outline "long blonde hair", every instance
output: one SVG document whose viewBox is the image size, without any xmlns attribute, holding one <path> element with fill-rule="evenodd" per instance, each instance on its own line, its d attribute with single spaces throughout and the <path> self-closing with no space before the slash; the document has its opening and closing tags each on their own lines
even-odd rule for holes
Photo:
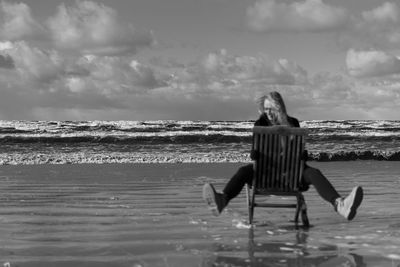
<svg viewBox="0 0 400 267">
<path fill-rule="evenodd" d="M 288 122 L 288 117 L 285 104 L 284 103 L 282 96 L 278 92 L 274 91 L 260 97 L 258 102 L 259 104 L 259 110 L 260 114 L 264 114 L 264 104 L 265 100 L 268 100 L 274 107 L 278 112 L 277 113 L 277 123 L 280 125 L 290 125 L 289 120 Z"/>
</svg>

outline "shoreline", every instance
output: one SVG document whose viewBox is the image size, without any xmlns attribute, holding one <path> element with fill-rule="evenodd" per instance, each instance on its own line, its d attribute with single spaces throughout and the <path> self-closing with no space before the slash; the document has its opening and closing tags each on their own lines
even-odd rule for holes
<svg viewBox="0 0 400 267">
<path fill-rule="evenodd" d="M 198 155 L 183 155 L 176 156 L 169 154 L 147 155 L 143 156 L 143 154 L 130 156 L 122 155 L 101 155 L 103 154 L 89 156 L 83 155 L 76 155 L 72 157 L 60 155 L 50 157 L 33 153 L 30 155 L 23 154 L 23 155 L 0 155 L 0 166 L 5 166 L 12 165 L 16 166 L 27 165 L 49 165 L 92 164 L 162 164 L 166 163 L 175 164 L 187 163 L 185 164 L 196 163 L 212 164 L 215 163 L 240 163 L 245 164 L 251 162 L 250 156 L 237 153 L 228 153 L 209 153 Z M 396 162 L 400 161 L 400 152 L 390 153 L 375 153 L 368 151 L 369 152 L 357 153 L 353 152 L 345 153 L 310 153 L 307 162 L 341 162 L 374 161 L 379 162 L 383 161 L 392 162 Z"/>
</svg>

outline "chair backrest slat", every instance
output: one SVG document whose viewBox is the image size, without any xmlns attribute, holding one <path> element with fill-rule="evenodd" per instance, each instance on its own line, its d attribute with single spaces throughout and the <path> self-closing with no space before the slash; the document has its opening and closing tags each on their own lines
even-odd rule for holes
<svg viewBox="0 0 400 267">
<path fill-rule="evenodd" d="M 271 187 L 275 187 L 276 170 L 277 166 L 276 155 L 277 144 L 276 139 L 276 135 L 273 135 L 273 139 L 272 143 L 273 147 L 271 152 L 272 162 L 272 172 Z"/>
<path fill-rule="evenodd" d="M 260 177 L 262 177 L 260 186 L 263 187 L 266 185 L 264 183 L 266 179 L 266 172 L 265 174 L 266 164 L 266 157 L 265 152 L 268 146 L 265 138 L 265 134 L 262 134 L 261 137 L 261 144 L 262 144 L 260 148 L 261 151 L 264 151 L 261 156 L 262 156 L 262 160 L 261 165 L 262 163 L 260 170 L 259 169 Z"/>
<path fill-rule="evenodd" d="M 267 135 L 268 137 L 268 147 L 270 147 L 269 151 L 267 153 L 267 170 L 264 171 L 267 173 L 267 177 L 272 177 L 273 173 L 273 167 L 272 169 L 273 163 L 272 158 L 273 154 L 272 152 L 274 140 L 272 139 L 274 138 L 273 135 Z M 272 179 L 269 179 L 267 182 L 267 187 L 272 187 Z"/>
<path fill-rule="evenodd" d="M 290 147 L 291 147 L 291 151 L 290 158 L 291 163 L 289 167 L 290 176 L 290 187 L 294 188 L 294 181 L 295 173 L 296 165 L 295 167 L 296 159 L 296 149 L 297 147 L 296 142 L 291 142 Z"/>
<path fill-rule="evenodd" d="M 271 182 L 271 186 L 272 188 L 275 187 L 276 173 L 277 166 L 276 153 L 278 147 L 277 146 L 277 139 L 275 134 L 273 135 L 272 136 L 272 147 L 271 156 L 272 160 L 271 161 L 272 171 Z"/>
<path fill-rule="evenodd" d="M 291 192 L 298 191 L 304 163 L 302 156 L 304 151 L 305 143 L 305 137 L 308 131 L 304 129 L 281 126 L 261 127 L 255 126 L 253 129 L 254 141 L 253 145 L 255 150 L 259 152 L 256 159 L 255 182 L 256 189 L 260 191 Z"/>
<path fill-rule="evenodd" d="M 260 134 L 256 134 L 258 135 L 253 135 L 253 145 L 252 149 L 255 150 L 262 146 L 261 145 L 260 143 L 262 139 Z M 259 165 L 262 164 L 262 159 L 258 160 L 260 161 L 256 161 L 254 170 L 256 178 L 257 177 L 261 177 L 261 171 L 262 171 Z"/>
<path fill-rule="evenodd" d="M 300 160 L 301 154 L 301 138 L 300 136 L 296 136 L 295 140 L 297 141 L 295 142 L 296 148 L 296 153 L 294 153 L 295 155 L 295 172 L 294 176 L 297 177 L 299 176 L 300 168 L 300 166 L 299 166 L 301 162 Z M 293 187 L 297 187 L 297 179 L 293 179 L 294 183 Z"/>
<path fill-rule="evenodd" d="M 281 139 L 282 144 L 283 142 L 283 146 L 281 154 L 282 154 L 281 159 L 282 160 L 281 164 L 282 172 L 282 176 L 280 180 L 280 187 L 283 189 L 281 190 L 285 190 L 287 189 L 288 181 L 287 173 L 286 172 L 287 166 L 286 161 L 287 163 L 287 147 L 289 143 L 289 139 L 291 139 L 287 136 L 282 136 Z"/>
</svg>

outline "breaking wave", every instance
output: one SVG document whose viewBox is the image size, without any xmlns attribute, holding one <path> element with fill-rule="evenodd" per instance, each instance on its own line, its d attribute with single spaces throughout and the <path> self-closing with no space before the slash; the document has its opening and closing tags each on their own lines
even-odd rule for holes
<svg viewBox="0 0 400 267">
<path fill-rule="evenodd" d="M 253 121 L 48 121 L 0 121 L 0 164 L 49 164 L 104 163 L 205 162 L 249 162 L 249 151 L 251 146 Z M 318 161 L 384 160 L 393 161 L 400 161 L 400 121 L 330 121 L 302 121 L 300 126 L 309 130 L 306 147 L 309 152 L 309 160 Z"/>
</svg>

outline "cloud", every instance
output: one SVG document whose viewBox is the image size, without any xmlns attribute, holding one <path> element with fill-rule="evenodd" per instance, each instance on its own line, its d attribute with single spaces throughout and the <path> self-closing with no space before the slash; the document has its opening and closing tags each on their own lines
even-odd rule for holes
<svg viewBox="0 0 400 267">
<path fill-rule="evenodd" d="M 63 54 L 51 49 L 42 49 L 34 47 L 23 41 L 0 43 L 0 90 L 1 96 L 0 113 L 21 114 L 32 119 L 32 109 L 79 109 L 85 114 L 85 110 L 116 109 L 127 109 L 131 105 L 125 101 L 131 96 L 140 97 L 147 94 L 150 89 L 166 86 L 165 77 L 132 57 L 102 56 L 84 56 Z M 21 106 L 20 111 L 15 106 Z M 15 104 L 10 106 L 10 102 Z"/>
<path fill-rule="evenodd" d="M 315 104 L 331 106 L 339 106 L 345 103 L 353 103 L 356 101 L 357 97 L 353 89 L 355 80 L 342 74 L 334 74 L 327 72 L 320 72 L 313 76 L 310 82 L 310 91 Z"/>
<path fill-rule="evenodd" d="M 247 9 L 247 23 L 250 29 L 259 32 L 284 31 L 293 31 L 297 32 L 308 31 L 314 32 L 319 31 L 332 30 L 344 27 L 349 18 L 348 12 L 343 8 L 331 6 L 324 3 L 320 0 L 306 0 L 302 2 L 294 2 L 290 4 L 273 0 L 259 0 L 252 6 Z"/>
<path fill-rule="evenodd" d="M 132 109 L 132 105 L 138 105 L 149 95 L 149 91 L 166 86 L 170 75 L 162 73 L 136 59 L 134 55 L 139 48 L 151 46 L 154 41 L 153 33 L 137 31 L 131 24 L 122 21 L 115 10 L 102 4 L 90 1 L 77 1 L 71 5 L 60 5 L 56 13 L 41 24 L 32 17 L 29 6 L 23 3 L 17 4 L 4 2 L 0 2 L 0 117 L 15 119 L 39 119 L 46 111 L 53 112 L 45 117 L 55 119 L 59 116 L 67 120 L 69 113 L 77 118 L 89 112 L 106 115 L 109 110 L 120 111 Z"/>
<path fill-rule="evenodd" d="M 277 32 L 317 32 L 319 33 L 332 32 L 336 33 L 338 43 L 347 50 L 353 47 L 366 49 L 372 47 L 382 49 L 397 49 L 400 44 L 400 7 L 398 3 L 394 2 L 385 2 L 371 9 L 352 13 L 348 10 L 342 7 L 329 5 L 320 0 L 306 0 L 302 1 L 286 2 L 274 0 L 259 0 L 247 8 L 246 19 L 247 25 L 251 31 L 266 33 Z"/>
<path fill-rule="evenodd" d="M 140 31 L 134 28 L 132 24 L 122 21 L 119 17 L 117 11 L 103 4 L 91 1 L 77 1 L 71 5 L 62 4 L 58 6 L 57 13 L 41 23 L 33 18 L 30 7 L 23 3 L 10 3 L 3 1 L 0 4 L 0 41 L 14 41 L 37 42 L 53 47 L 59 50 L 66 50 L 84 54 L 111 55 L 136 54 L 138 49 L 151 46 L 156 42 L 152 32 Z"/>
<path fill-rule="evenodd" d="M 400 84 L 400 75 L 384 77 L 378 77 L 366 79 L 361 79 L 349 75 L 345 73 L 338 73 L 320 72 L 309 78 L 309 84 L 303 86 L 295 90 L 288 88 L 277 88 L 278 91 L 282 92 L 290 113 L 296 116 L 300 119 L 320 119 L 324 120 L 331 119 L 397 119 L 396 114 L 392 111 L 400 109 L 400 93 L 398 89 Z"/>
<path fill-rule="evenodd" d="M 400 59 L 383 51 L 373 50 L 367 51 L 363 51 L 349 50 L 346 57 L 346 63 L 347 69 L 350 75 L 358 77 L 366 77 L 381 76 L 400 73 Z"/>
<path fill-rule="evenodd" d="M 116 10 L 99 3 L 88 1 L 78 1 L 72 6 L 60 5 L 55 16 L 49 18 L 46 24 L 50 31 L 51 37 L 57 47 L 63 49 L 80 51 L 84 54 L 116 55 L 127 53 L 136 53 L 138 48 L 151 46 L 154 41 L 153 35 L 149 32 L 142 32 L 136 31 L 132 25 L 119 20 Z"/>
<path fill-rule="evenodd" d="M 400 43 L 400 9 L 397 3 L 390 2 L 386 2 L 381 5 L 374 8 L 353 16 L 352 22 L 346 30 L 341 33 L 341 42 L 348 47 L 355 46 L 368 48 L 373 47 L 377 47 L 381 49 L 397 48 Z"/>
<path fill-rule="evenodd" d="M 400 84 L 400 74 L 364 79 L 346 74 L 318 73 L 310 78 L 302 67 L 291 61 L 284 59 L 274 60 L 265 55 L 256 57 L 230 54 L 225 50 L 207 54 L 190 64 L 177 66 L 170 72 L 161 72 L 144 64 L 134 57 L 91 55 L 84 56 L 61 54 L 53 50 L 34 48 L 23 42 L 0 43 L 0 55 L 13 63 L 15 68 L 0 68 L 0 117 L 8 119 L 107 119 L 111 120 L 120 119 L 140 120 L 155 119 L 181 119 L 200 120 L 253 119 L 258 116 L 255 101 L 260 95 L 273 90 L 281 92 L 288 107 L 289 113 L 302 119 L 375 119 L 382 115 L 386 119 L 395 119 L 395 115 L 389 111 L 400 107 L 400 94 L 397 89 Z M 361 58 L 380 58 L 374 54 L 362 54 L 366 51 L 351 51 Z M 368 60 L 364 60 L 366 66 L 370 64 Z"/>
<path fill-rule="evenodd" d="M 223 49 L 214 53 L 210 53 L 201 59 L 195 64 L 189 66 L 181 73 L 179 77 L 181 81 L 201 84 L 207 86 L 218 83 L 222 86 L 226 85 L 249 84 L 282 84 L 291 85 L 305 83 L 307 80 L 307 72 L 300 66 L 285 59 L 273 60 L 264 54 L 257 57 L 245 56 L 237 56 L 229 54 L 226 50 Z"/>
<path fill-rule="evenodd" d="M 396 45 L 400 44 L 400 20 L 399 15 L 400 11 L 399 6 L 395 3 L 386 2 L 380 6 L 372 10 L 363 12 L 361 21 L 356 25 L 356 32 L 360 35 L 374 44 L 387 46 Z"/>
<path fill-rule="evenodd" d="M 364 22 L 379 23 L 387 23 L 398 22 L 399 18 L 399 9 L 397 5 L 394 3 L 386 2 L 381 5 L 382 6 L 376 7 L 376 8 L 369 11 L 364 11 L 362 14 L 362 18 L 366 21 Z"/>
<path fill-rule="evenodd" d="M 111 97 L 116 97 L 120 94 L 141 94 L 145 93 L 149 90 L 166 85 L 162 77 L 157 75 L 154 70 L 132 58 L 113 57 L 105 56 L 85 56 L 79 58 L 71 68 L 65 84 L 68 89 L 72 92 L 93 91 L 97 93 Z"/>
<path fill-rule="evenodd" d="M 282 93 L 290 113 L 302 119 L 344 119 L 352 115 L 354 119 L 373 118 L 380 115 L 395 119 L 389 111 L 400 108 L 400 74 L 399 59 L 382 48 L 349 50 L 346 59 L 347 73 L 335 74 L 322 72 L 310 77 L 305 69 L 297 63 L 287 59 L 275 59 L 263 54 L 257 56 L 235 55 L 223 49 L 219 51 L 205 54 L 192 63 L 181 63 L 172 58 L 152 58 L 148 66 L 135 55 L 139 48 L 151 46 L 155 39 L 150 32 L 140 33 L 131 25 L 121 20 L 115 10 L 100 3 L 88 1 L 77 1 L 72 4 L 60 4 L 55 14 L 41 24 L 33 18 L 27 5 L 1 2 L 0 10 L 0 118 L 11 119 L 202 119 L 254 119 L 258 114 L 254 100 L 260 95 L 275 89 Z M 351 17 L 346 10 L 328 5 L 320 0 L 296 2 L 260 1 L 248 8 L 248 21 L 253 30 L 262 32 L 281 31 L 299 32 L 346 31 L 351 37 L 365 42 L 365 46 L 378 48 L 380 44 L 396 44 L 396 35 L 399 31 L 398 6 L 392 3 L 386 3 L 374 9 L 360 13 L 358 17 Z"/>
<path fill-rule="evenodd" d="M 31 37 L 43 31 L 43 28 L 32 18 L 30 7 L 23 3 L 10 3 L 3 1 L 0 4 L 0 40 L 21 40 L 22 38 Z"/>
<path fill-rule="evenodd" d="M 223 120 L 228 118 L 243 119 L 251 119 L 258 115 L 255 101 L 260 95 L 278 88 L 287 95 L 296 95 L 307 82 L 308 78 L 305 70 L 294 62 L 284 59 L 274 60 L 265 55 L 261 55 L 257 57 L 234 55 L 223 49 L 216 52 L 209 53 L 190 64 L 180 66 L 165 80 L 168 85 L 149 91 L 147 95 L 142 95 L 142 102 L 138 103 L 134 100 L 130 101 L 140 108 L 140 115 L 145 118 L 153 117 L 165 119 L 192 119 L 196 120 L 219 119 Z"/>
<path fill-rule="evenodd" d="M 0 54 L 0 68 L 13 69 L 14 67 L 14 62 L 12 58 L 10 56 L 6 55 L 1 55 L 1 52 Z"/>
<path fill-rule="evenodd" d="M 57 78 L 63 70 L 63 66 L 64 62 L 60 54 L 53 50 L 45 51 L 37 48 L 31 47 L 24 41 L 19 41 L 9 45 L 9 47 L 0 51 L 0 53 L 12 63 L 17 73 L 19 74 L 20 78 L 29 81 L 43 83 L 48 83 Z"/>
</svg>

